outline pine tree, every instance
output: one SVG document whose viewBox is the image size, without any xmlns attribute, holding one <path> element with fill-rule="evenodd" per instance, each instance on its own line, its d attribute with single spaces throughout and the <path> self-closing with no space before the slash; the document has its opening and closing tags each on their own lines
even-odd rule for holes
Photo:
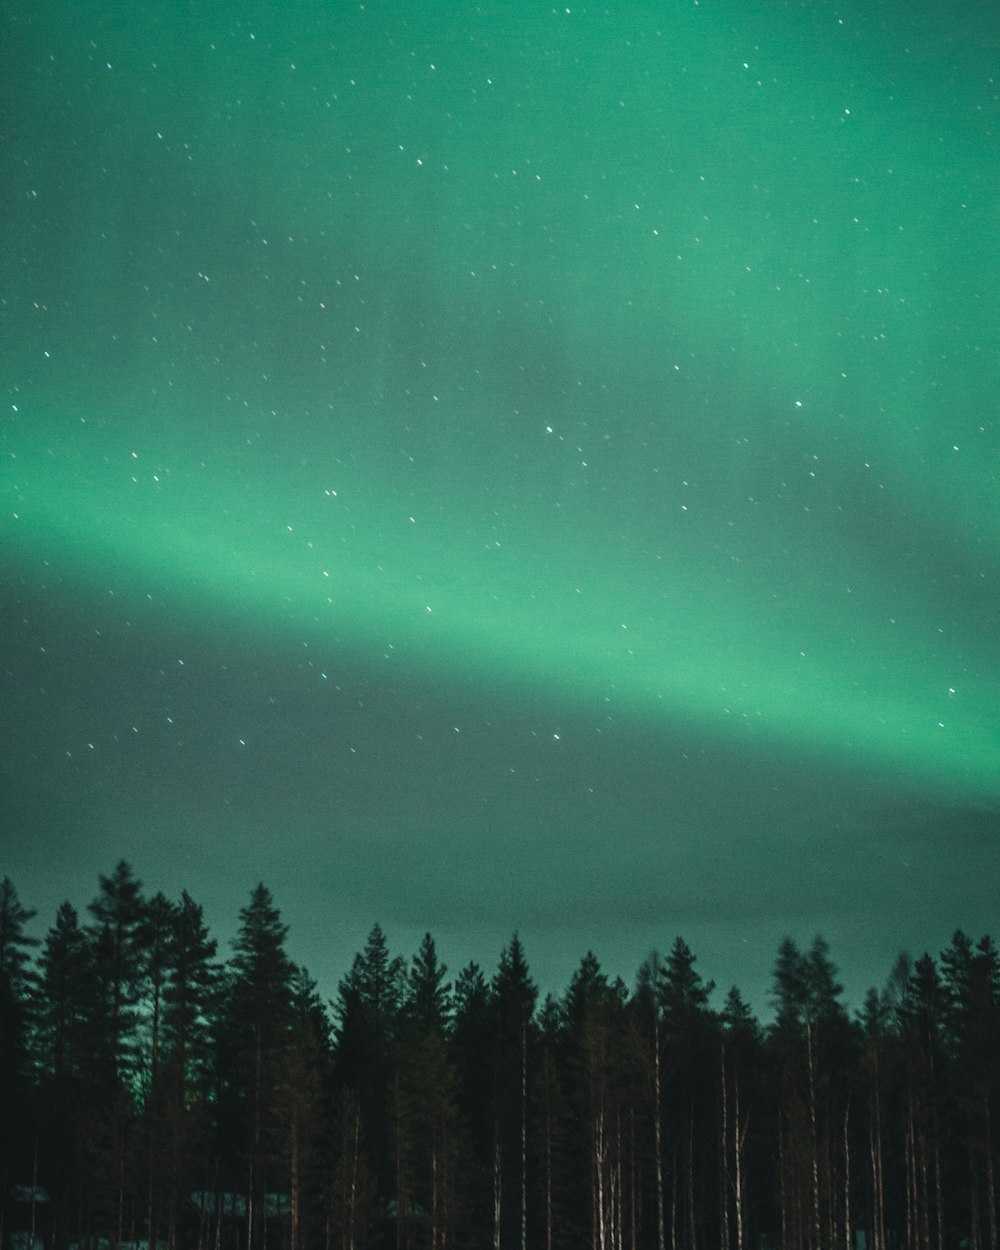
<svg viewBox="0 0 1000 1250">
<path fill-rule="evenodd" d="M 967 1182 L 968 1232 L 970 1243 L 995 1249 L 998 1241 L 998 1221 L 995 1150 L 993 1124 L 997 1114 L 997 1096 L 1000 1083 L 1000 962 L 993 940 L 985 935 L 976 946 L 960 929 L 941 956 L 944 1012 L 944 1039 L 951 1062 L 953 1104 L 961 1119 L 968 1162 Z"/>
<path fill-rule="evenodd" d="M 494 1210 L 492 1223 L 494 1243 L 525 1248 L 527 1240 L 527 1145 L 529 1068 L 533 1049 L 533 1016 L 538 990 L 530 975 L 523 946 L 516 933 L 501 955 L 499 966 L 491 984 L 490 1007 L 494 1045 L 493 1061 L 494 1093 L 492 1116 L 494 1136 L 493 1171 Z"/>
<path fill-rule="evenodd" d="M 664 963 L 659 986 L 667 1074 L 665 1084 L 666 1130 L 671 1139 L 670 1224 L 672 1246 L 680 1242 L 692 1250 L 698 1250 L 706 1217 L 697 1179 L 702 1176 L 707 1180 L 717 1159 L 716 1134 L 705 1109 L 713 1106 L 718 1080 L 716 1066 L 710 1058 L 718 1053 L 708 1003 L 715 983 L 705 983 L 695 967 L 696 957 L 682 937 L 677 937 Z"/>
<path fill-rule="evenodd" d="M 405 986 L 405 960 L 391 955 L 381 926 L 374 924 L 363 951 L 356 954 L 349 972 L 340 982 L 334 1013 L 334 1083 L 338 1098 L 343 1104 L 349 1092 L 357 1108 L 357 1123 L 362 1126 L 376 1193 L 374 1220 L 377 1225 L 384 1226 L 395 1209 L 398 1174 L 393 1146 L 393 1127 L 398 1129 L 403 1111 L 396 1082 L 398 1033 Z"/>
<path fill-rule="evenodd" d="M 458 1111 L 467 1144 L 466 1158 L 460 1161 L 460 1187 L 464 1196 L 463 1213 L 470 1227 L 481 1230 L 494 1228 L 494 1175 L 496 1136 L 493 1115 L 495 1092 L 494 1063 L 494 1031 L 490 989 L 480 967 L 474 961 L 461 970 L 455 981 L 452 1002 L 452 1023 L 449 1049 L 456 1074 Z"/>
<path fill-rule="evenodd" d="M 610 1250 L 618 1243 L 623 1223 L 623 1193 L 626 1170 L 621 1136 L 623 1069 L 619 1046 L 624 1033 L 624 1004 L 617 990 L 608 981 L 592 952 L 587 953 L 572 978 L 563 1007 L 566 1054 L 565 1068 L 570 1085 L 570 1105 L 575 1114 L 581 1156 L 579 1174 L 590 1179 L 582 1209 L 589 1212 L 589 1223 L 580 1231 L 597 1250 Z"/>
<path fill-rule="evenodd" d="M 37 1168 L 37 1150 L 25 1151 L 22 1144 L 35 1138 L 31 1124 L 32 1096 L 29 1067 L 29 1040 L 31 997 L 34 981 L 27 950 L 39 943 L 25 932 L 25 927 L 37 913 L 23 906 L 10 879 L 5 876 L 0 885 L 0 1246 L 4 1242 L 11 1190 L 16 1183 L 33 1185 Z M 26 1171 L 27 1155 L 32 1159 L 31 1171 Z"/>
<path fill-rule="evenodd" d="M 319 1227 L 319 1192 L 321 1184 L 321 1153 L 320 1144 L 330 1053 L 329 1025 L 314 982 L 304 968 L 295 972 L 291 985 L 291 1015 L 288 1039 L 275 1089 L 274 1100 L 276 1162 L 289 1196 L 289 1223 L 288 1250 L 299 1250 L 310 1243 L 313 1231 Z"/>
<path fill-rule="evenodd" d="M 653 950 L 640 967 L 637 975 L 636 990 L 631 1003 L 633 1017 L 637 1017 L 635 1028 L 638 1044 L 639 1061 L 645 1067 L 648 1090 L 647 1102 L 651 1109 L 651 1124 L 653 1167 L 652 1184 L 656 1223 L 656 1250 L 666 1250 L 666 1223 L 664 1177 L 663 1108 L 663 1035 L 660 987 L 663 975 L 663 961 L 659 952 Z"/>
<path fill-rule="evenodd" d="M 99 1077 L 110 1091 L 124 1091 L 129 1098 L 139 1074 L 138 1035 L 140 1017 L 138 1007 L 142 996 L 144 972 L 143 925 L 145 913 L 141 882 L 136 878 L 130 865 L 122 859 L 110 877 L 99 876 L 99 892 L 88 908 L 94 920 L 88 934 L 93 950 L 98 997 L 94 1022 L 101 1052 L 96 1058 L 100 1070 Z"/>
<path fill-rule="evenodd" d="M 535 1223 L 538 1233 L 535 1241 L 547 1250 L 569 1244 L 578 1209 L 569 1181 L 572 1174 L 571 1149 L 572 1121 L 567 1098 L 564 1057 L 566 1024 L 562 1003 L 550 993 L 538 1014 L 538 1052 L 533 1094 L 534 1114 L 532 1124 L 537 1164 L 531 1171 L 533 1180 L 532 1193 L 539 1216 Z"/>
<path fill-rule="evenodd" d="M 208 1180 L 201 1167 L 209 1126 L 211 1079 L 211 1044 L 210 1021 L 217 993 L 218 969 L 214 962 L 218 944 L 209 935 L 201 907 L 183 890 L 180 902 L 171 909 L 166 974 L 162 989 L 161 1074 L 163 1133 L 161 1160 L 163 1184 L 167 1193 L 167 1250 L 175 1249 L 180 1233 L 181 1195 L 199 1188 L 204 1193 Z"/>
<path fill-rule="evenodd" d="M 397 1174 L 396 1197 L 400 1244 L 418 1244 L 434 1248 L 445 1245 L 459 1221 L 457 1176 L 459 1145 L 457 1077 L 448 1044 L 451 1004 L 450 988 L 445 979 L 447 968 L 439 961 L 433 937 L 427 933 L 411 963 L 401 1015 L 397 1054 L 397 1080 L 394 1089 Z M 407 1228 L 414 1234 L 410 1239 L 403 1235 Z"/>
<path fill-rule="evenodd" d="M 266 1243 L 268 1177 L 273 1161 L 275 1092 L 287 1055 L 293 1012 L 293 979 L 296 971 L 285 951 L 287 929 L 267 887 L 262 882 L 252 891 L 249 904 L 240 912 L 240 927 L 233 944 L 234 953 L 229 968 L 225 1012 L 230 1046 L 235 1061 L 230 1097 L 236 1113 L 237 1141 L 244 1168 L 246 1203 L 246 1243 L 248 1250 L 256 1250 Z"/>
<path fill-rule="evenodd" d="M 760 1118 L 760 1095 L 762 1035 L 758 1024 L 737 987 L 733 986 L 728 992 L 719 1020 L 720 1068 L 720 1242 L 724 1250 L 744 1250 L 751 1240 L 750 1209 L 752 1143 L 748 1143 L 751 1121 Z"/>
<path fill-rule="evenodd" d="M 143 926 L 145 910 L 141 884 L 128 863 L 122 859 L 109 877 L 99 876 L 99 892 L 88 908 L 93 919 L 87 931 L 91 962 L 88 1052 L 87 1058 L 91 1088 L 87 1136 L 93 1144 L 93 1191 L 95 1224 L 111 1241 L 113 1250 L 130 1234 L 136 1202 L 130 1201 L 137 1181 L 137 1128 L 141 1085 L 140 1024 L 146 960 Z"/>
<path fill-rule="evenodd" d="M 168 972 L 170 948 L 175 908 L 161 892 L 146 901 L 139 927 L 138 940 L 142 950 L 145 984 L 142 1050 L 139 1069 L 142 1086 L 141 1127 L 144 1139 L 143 1152 L 145 1159 L 146 1234 L 149 1250 L 154 1250 L 159 1226 L 164 1215 L 161 1182 L 169 1165 L 169 1097 L 161 1063 L 164 990 Z"/>
</svg>

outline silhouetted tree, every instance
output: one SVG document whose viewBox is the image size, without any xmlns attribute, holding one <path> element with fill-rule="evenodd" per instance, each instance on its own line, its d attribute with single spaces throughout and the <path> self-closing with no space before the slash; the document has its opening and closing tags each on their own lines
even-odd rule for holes
<svg viewBox="0 0 1000 1250">
<path fill-rule="evenodd" d="M 505 947 L 492 980 L 470 963 L 450 985 L 430 933 L 408 963 L 392 955 L 377 924 L 339 985 L 332 1022 L 312 980 L 286 954 L 287 927 L 263 884 L 252 891 L 227 963 L 221 968 L 201 910 L 189 897 L 144 899 L 131 867 L 122 861 L 101 883 L 85 929 L 70 903 L 60 906 L 33 967 L 25 926 L 31 917 L 8 880 L 0 884 L 0 1164 L 3 1168 L 0 1250 L 41 1242 L 45 1250 L 145 1242 L 153 1250 L 572 1250 L 859 1250 L 999 1250 L 995 1125 L 1000 1108 L 1000 960 L 993 939 L 956 932 L 939 959 L 899 957 L 883 989 L 870 991 L 852 1020 L 825 940 L 781 942 L 774 968 L 774 1020 L 764 1030 L 735 988 L 716 1012 L 692 951 L 679 937 L 666 957 L 645 960 L 631 995 L 587 952 L 562 996 L 550 994 L 536 1015 L 537 991 L 517 936 Z"/>
<path fill-rule="evenodd" d="M 350 971 L 340 982 L 335 1010 L 334 1073 L 336 1091 L 341 1099 L 350 1091 L 358 1113 L 354 1122 L 363 1128 L 369 1164 L 374 1175 L 376 1198 L 375 1221 L 382 1231 L 395 1226 L 397 1171 L 393 1148 L 393 1133 L 404 1110 L 400 1103 L 392 1101 L 396 1085 L 396 1050 L 405 983 L 405 960 L 390 955 L 384 931 L 375 923 L 363 951 L 355 956 Z"/>
<path fill-rule="evenodd" d="M 460 1187 L 464 1195 L 464 1215 L 471 1229 L 493 1229 L 494 1197 L 493 1185 L 496 1137 L 493 1119 L 494 1089 L 493 1067 L 494 1043 L 490 989 L 479 966 L 471 962 L 457 976 L 453 990 L 450 1052 L 457 1080 L 457 1102 L 462 1134 L 466 1144 L 466 1157 L 459 1161 Z"/>
<path fill-rule="evenodd" d="M 446 967 L 439 961 L 434 940 L 428 932 L 410 965 L 401 1015 L 395 1095 L 399 1109 L 397 1145 L 397 1245 L 439 1247 L 446 1245 L 459 1219 L 457 1178 L 459 1147 L 457 1076 L 448 1046 L 451 1005 L 450 987 L 445 980 Z"/>
<path fill-rule="evenodd" d="M 28 1161 L 21 1143 L 37 1140 L 31 1124 L 31 1096 L 29 1076 L 29 1038 L 31 995 L 34 979 L 28 951 L 39 942 L 25 932 L 25 927 L 37 913 L 23 906 L 10 879 L 5 876 L 0 884 L 0 1246 L 4 1246 L 12 1187 L 17 1183 L 34 1185 L 37 1178 L 37 1147 L 30 1151 L 31 1171 L 24 1171 Z"/>
<path fill-rule="evenodd" d="M 234 955 L 230 963 L 223 1010 L 232 1064 L 229 1076 L 230 1104 L 235 1116 L 237 1158 L 241 1160 L 245 1179 L 247 1250 L 255 1250 L 266 1243 L 268 1177 L 274 1160 L 277 1130 L 274 1111 L 277 1087 L 287 1061 L 294 1006 L 293 992 L 294 966 L 285 951 L 287 929 L 268 889 L 262 882 L 252 891 L 249 903 L 240 913 L 240 927 L 233 944 Z"/>
<path fill-rule="evenodd" d="M 522 943 L 516 933 L 503 951 L 491 986 L 490 1011 L 493 1036 L 493 1098 L 492 1115 L 494 1135 L 493 1172 L 493 1245 L 526 1248 L 528 1187 L 527 1183 L 529 1066 L 533 1056 L 533 1017 L 538 990 L 530 975 Z"/>
</svg>

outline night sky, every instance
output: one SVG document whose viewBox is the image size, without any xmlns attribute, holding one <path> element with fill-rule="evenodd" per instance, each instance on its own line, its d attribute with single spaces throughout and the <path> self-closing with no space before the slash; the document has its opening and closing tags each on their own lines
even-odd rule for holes
<svg viewBox="0 0 1000 1250">
<path fill-rule="evenodd" d="M 407 956 L 429 928 L 452 972 L 474 957 L 489 973 L 515 928 L 542 989 L 560 991 L 586 949 L 629 982 L 647 952 L 685 936 L 704 976 L 739 985 L 763 1011 L 778 940 L 826 935 L 855 1005 L 901 949 L 939 951 L 956 927 L 997 934 L 1000 875 L 1000 467 L 996 10 L 991 2 L 672 0 L 578 7 L 519 0 L 448 2 L 7 0 L 0 18 L 0 600 L 0 863 L 45 932 L 65 896 L 82 908 L 122 856 L 152 890 L 192 892 L 225 948 L 253 884 L 264 879 L 291 927 L 289 949 L 330 995 L 376 919 Z"/>
</svg>

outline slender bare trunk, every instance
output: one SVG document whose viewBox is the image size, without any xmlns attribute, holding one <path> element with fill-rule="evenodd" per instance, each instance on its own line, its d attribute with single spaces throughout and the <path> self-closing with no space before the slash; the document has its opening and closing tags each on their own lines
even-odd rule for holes
<svg viewBox="0 0 1000 1250">
<path fill-rule="evenodd" d="M 353 1119 L 352 1146 L 348 1216 L 348 1250 L 355 1250 L 357 1236 L 358 1214 L 357 1208 L 360 1159 L 360 1103 L 352 1101 L 354 1114 Z"/>
<path fill-rule="evenodd" d="M 689 1250 L 697 1250 L 697 1226 L 694 1193 L 694 1184 L 693 1180 L 694 1170 L 693 1135 L 694 1107 L 692 1102 L 688 1109 L 688 1131 L 686 1181 L 686 1200 L 688 1221 Z"/>
<path fill-rule="evenodd" d="M 37 1198 L 38 1176 L 38 1134 L 36 1133 L 34 1143 L 32 1167 L 32 1189 L 31 1193 L 29 1243 L 30 1250 L 34 1250 L 37 1226 Z M 2 1228 L 0 1230 L 0 1246 L 4 1245 Z M 3 1192 L 6 1196 L 6 1184 Z"/>
<path fill-rule="evenodd" d="M 721 1102 L 720 1155 L 721 1240 L 722 1250 L 729 1250 L 731 1240 L 730 1227 L 730 1189 L 732 1182 L 729 1166 L 728 1115 L 728 1100 L 725 1035 L 723 1032 L 720 1039 L 720 1080 Z"/>
<path fill-rule="evenodd" d="M 913 1250 L 914 1244 L 915 1214 L 915 1175 L 913 1142 L 914 1132 L 913 1124 L 912 1093 L 908 1098 L 904 1158 L 906 1178 L 905 1193 L 905 1226 L 907 1250 Z"/>
<path fill-rule="evenodd" d="M 594 1176 L 594 1244 L 601 1250 L 605 1250 L 605 1237 L 606 1225 L 604 1187 L 605 1153 L 604 1128 L 604 1115 L 602 1107 L 596 1114 L 594 1129 L 594 1154 L 593 1158 Z"/>
<path fill-rule="evenodd" d="M 299 1163 L 299 1128 L 297 1111 L 293 1111 L 293 1115 L 290 1160 L 290 1213 L 289 1250 L 298 1250 L 299 1230 L 299 1212 L 300 1190 Z"/>
<path fill-rule="evenodd" d="M 818 1152 L 818 1140 L 815 1091 L 815 1078 L 813 1044 L 813 1024 L 807 1025 L 807 1048 L 811 1165 L 812 1195 L 813 1237 L 814 1250 L 818 1250 L 822 1246 Z"/>
<path fill-rule="evenodd" d="M 672 1163 L 671 1170 L 671 1191 L 670 1212 L 671 1234 L 671 1250 L 677 1250 L 677 1159 L 676 1140 L 672 1144 L 671 1159 Z"/>
<path fill-rule="evenodd" d="M 661 1093 L 660 1037 L 658 1009 L 654 1001 L 654 1137 L 655 1159 L 658 1250 L 665 1250 L 665 1225 L 662 1132 Z"/>
<path fill-rule="evenodd" d="M 125 1182 L 125 1151 L 124 1126 L 120 1122 L 118 1140 L 118 1187 L 115 1250 L 121 1247 L 124 1237 L 124 1204 Z"/>
<path fill-rule="evenodd" d="M 784 1128 L 779 1112 L 778 1137 L 779 1204 L 780 1210 L 781 1244 L 782 1250 L 786 1250 L 789 1246 L 788 1233 L 788 1213 L 787 1206 L 788 1202 L 785 1161 L 785 1139 Z"/>
<path fill-rule="evenodd" d="M 744 1250 L 745 1228 L 745 1199 L 742 1160 L 745 1141 L 749 1120 L 745 1124 L 741 1122 L 738 1072 L 734 1072 L 734 1112 L 735 1116 L 734 1131 L 734 1160 L 736 1211 L 736 1250 Z"/>
<path fill-rule="evenodd" d="M 546 1087 L 545 1155 L 545 1199 L 546 1221 L 546 1250 L 553 1250 L 553 1187 L 552 1164 L 552 1123 L 551 1092 L 547 1080 Z"/>
<path fill-rule="evenodd" d="M 980 1250 L 981 1244 L 981 1226 L 978 1173 L 976 1166 L 970 1125 L 968 1148 L 970 1183 L 970 1233 L 969 1244 L 972 1250 Z"/>
<path fill-rule="evenodd" d="M 501 1217 L 502 1195 L 501 1156 L 499 1125 L 495 1120 L 494 1131 L 493 1193 L 493 1242 L 494 1250 L 500 1250 L 501 1242 Z"/>
<path fill-rule="evenodd" d="M 849 1097 L 844 1111 L 843 1134 L 844 1166 L 844 1203 L 843 1208 L 844 1230 L 844 1244 L 845 1250 L 852 1250 L 853 1242 L 853 1234 L 851 1218 L 850 1195 L 851 1176 L 849 1128 L 850 1100 Z"/>
<path fill-rule="evenodd" d="M 872 1080 L 869 1109 L 869 1151 L 870 1155 L 872 1204 L 871 1209 L 871 1230 L 872 1250 L 885 1250 L 884 1205 L 884 1161 L 882 1140 L 880 1071 L 877 1052 L 873 1056 Z"/>
<path fill-rule="evenodd" d="M 527 1250 L 527 1020 L 522 1025 L 521 1068 L 521 1186 L 521 1220 L 520 1224 L 521 1234 L 521 1250 Z"/>
<path fill-rule="evenodd" d="M 920 1239 L 923 1250 L 929 1250 L 930 1240 L 930 1214 L 929 1210 L 930 1194 L 928 1168 L 928 1155 L 926 1135 L 924 1125 L 926 1117 L 922 1117 L 922 1123 L 917 1137 L 918 1151 L 918 1177 L 921 1195 L 920 1206 Z"/>
<path fill-rule="evenodd" d="M 431 1246 L 436 1250 L 439 1243 L 438 1230 L 438 1160 L 436 1146 L 432 1143 L 431 1152 Z"/>
<path fill-rule="evenodd" d="M 636 1149 L 635 1118 L 635 1106 L 633 1101 L 630 1105 L 629 1162 L 629 1200 L 630 1222 L 630 1250 L 636 1250 L 638 1242 L 637 1180 Z"/>
<path fill-rule="evenodd" d="M 988 1098 L 984 1093 L 982 1102 L 984 1116 L 986 1185 L 987 1217 L 990 1250 L 997 1250 L 997 1220 L 990 1110 Z"/>
</svg>

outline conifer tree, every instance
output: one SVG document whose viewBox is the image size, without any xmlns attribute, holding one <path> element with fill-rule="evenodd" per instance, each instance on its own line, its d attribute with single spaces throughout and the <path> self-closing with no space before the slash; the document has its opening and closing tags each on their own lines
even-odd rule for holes
<svg viewBox="0 0 1000 1250">
<path fill-rule="evenodd" d="M 579 1175 L 589 1177 L 581 1210 L 589 1212 L 589 1219 L 580 1233 L 598 1250 L 608 1250 L 619 1242 L 622 1224 L 625 1165 L 621 1134 L 623 1073 L 619 1047 L 624 1031 L 624 1005 L 616 989 L 608 981 L 593 953 L 588 951 L 571 980 L 564 1004 L 566 1051 L 566 1072 L 570 1082 L 570 1105 L 575 1115 L 582 1160 L 578 1160 Z"/>
<path fill-rule="evenodd" d="M 492 1119 L 495 1095 L 493 1022 L 490 989 L 479 965 L 473 962 L 460 971 L 454 984 L 450 1038 L 450 1052 L 456 1073 L 458 1110 L 467 1144 L 467 1156 L 460 1164 L 460 1184 L 464 1197 L 464 1215 L 473 1229 L 492 1229 L 494 1225 L 494 1172 L 496 1136 Z"/>
<path fill-rule="evenodd" d="M 126 1092 L 126 1101 L 132 1092 L 132 1083 L 138 1076 L 139 1059 L 138 1052 L 139 1005 L 142 995 L 145 967 L 143 943 L 145 910 L 141 883 L 135 876 L 130 864 L 122 859 L 110 876 L 99 876 L 99 892 L 88 908 L 93 920 L 88 932 L 93 952 L 98 997 L 94 1022 L 99 1052 L 96 1057 L 102 1079 L 110 1090 Z"/>
<path fill-rule="evenodd" d="M 447 969 L 438 959 L 435 942 L 428 932 L 411 962 L 400 1020 L 396 1097 L 401 1114 L 397 1122 L 397 1218 L 415 1225 L 416 1243 L 434 1248 L 445 1245 L 458 1222 L 457 1179 L 459 1148 L 457 1077 L 447 1043 L 452 1005 L 450 988 L 445 979 Z"/>
<path fill-rule="evenodd" d="M 291 985 L 291 1013 L 288 1038 L 274 1092 L 275 1142 L 276 1169 L 282 1191 L 288 1193 L 289 1211 L 288 1250 L 302 1250 L 319 1224 L 319 1193 L 321 1182 L 321 1132 L 325 1116 L 325 1098 L 330 1055 L 328 1022 L 314 982 L 304 968 L 294 973 Z"/>
<path fill-rule="evenodd" d="M 377 922 L 369 933 L 364 949 L 355 956 L 349 973 L 340 981 L 335 1009 L 334 1042 L 334 1081 L 338 1097 L 343 1104 L 348 1091 L 357 1107 L 357 1117 L 346 1116 L 344 1123 L 355 1123 L 363 1130 L 376 1190 L 375 1221 L 384 1225 L 395 1202 L 398 1177 L 392 1146 L 391 1111 L 397 1122 L 404 1110 L 399 1101 L 392 1102 L 396 1087 L 396 1050 L 405 983 L 405 960 L 390 954 L 386 937 Z"/>
<path fill-rule="evenodd" d="M 535 1225 L 544 1250 L 552 1250 L 568 1244 L 578 1207 L 570 1190 L 572 1121 L 568 1104 L 565 1075 L 565 1017 L 562 1003 L 549 993 L 538 1015 L 538 1051 L 534 1090 L 534 1110 L 533 1125 L 537 1165 L 532 1171 L 534 1182 L 532 1192 L 538 1213 Z"/>
<path fill-rule="evenodd" d="M 139 1178 L 136 1148 L 141 1075 L 140 1028 L 146 959 L 143 928 L 145 908 L 141 885 L 130 864 L 122 859 L 109 876 L 99 876 L 99 891 L 88 908 L 93 919 L 87 931 L 91 958 L 88 1064 L 91 1077 L 91 1096 L 86 1134 L 93 1147 L 93 1198 L 95 1223 L 116 1248 L 133 1230 L 136 1203 L 130 1200 Z"/>
<path fill-rule="evenodd" d="M 493 1063 L 494 1079 L 493 1120 L 494 1138 L 493 1169 L 493 1236 L 495 1245 L 510 1245 L 525 1250 L 527 1239 L 527 1155 L 529 1065 L 533 1054 L 533 1017 L 538 990 L 530 975 L 522 943 L 516 932 L 501 954 L 498 969 L 491 984 L 490 1011 L 493 1027 L 494 1053 Z"/>
<path fill-rule="evenodd" d="M 36 1138 L 31 1124 L 31 1096 L 29 1066 L 29 1039 L 31 996 L 34 980 L 27 951 L 39 942 L 25 932 L 25 927 L 37 913 L 23 906 L 10 879 L 5 876 L 0 884 L 0 1245 L 8 1222 L 9 1197 L 15 1183 L 33 1184 L 37 1170 L 37 1152 L 31 1150 L 32 1170 L 27 1172 L 22 1143 Z"/>
<path fill-rule="evenodd" d="M 230 1100 L 236 1115 L 238 1151 L 243 1160 L 246 1201 L 246 1243 L 248 1250 L 255 1250 L 266 1243 L 267 1191 L 275 1134 L 273 1114 L 275 1092 L 287 1054 L 293 1007 L 292 985 L 295 969 L 285 950 L 287 929 L 267 887 L 261 882 L 252 892 L 248 905 L 240 913 L 240 927 L 234 940 L 226 990 L 225 1016 L 230 1050 L 235 1060 Z"/>
<path fill-rule="evenodd" d="M 668 1078 L 665 1083 L 666 1128 L 671 1141 L 670 1210 L 671 1245 L 681 1242 L 693 1250 L 698 1250 L 706 1217 L 703 1211 L 704 1198 L 697 1182 L 700 1176 L 714 1189 L 714 1176 L 709 1180 L 717 1158 L 716 1137 L 707 1109 L 714 1106 L 714 1094 L 718 1081 L 716 1067 L 712 1059 L 717 1053 L 708 1003 L 715 983 L 704 981 L 695 967 L 696 957 L 682 937 L 677 937 L 664 963 L 659 988 Z"/>
<path fill-rule="evenodd" d="M 178 905 L 172 907 L 165 982 L 162 989 L 161 1066 L 161 1105 L 163 1121 L 162 1180 L 167 1193 L 167 1250 L 174 1250 L 178 1240 L 182 1195 L 199 1188 L 204 1192 L 208 1178 L 203 1174 L 202 1161 L 209 1128 L 211 1078 L 211 1043 L 210 1024 L 218 987 L 218 968 L 214 961 L 217 945 L 208 932 L 202 909 L 185 890 Z"/>
<path fill-rule="evenodd" d="M 744 1250 L 751 1240 L 751 1198 L 758 1186 L 752 1172 L 753 1142 L 748 1140 L 751 1124 L 761 1119 L 763 1110 L 760 1089 L 763 1041 L 759 1025 L 737 987 L 733 986 L 728 992 L 719 1018 L 720 1074 L 720 1243 L 724 1250 Z"/>
</svg>

